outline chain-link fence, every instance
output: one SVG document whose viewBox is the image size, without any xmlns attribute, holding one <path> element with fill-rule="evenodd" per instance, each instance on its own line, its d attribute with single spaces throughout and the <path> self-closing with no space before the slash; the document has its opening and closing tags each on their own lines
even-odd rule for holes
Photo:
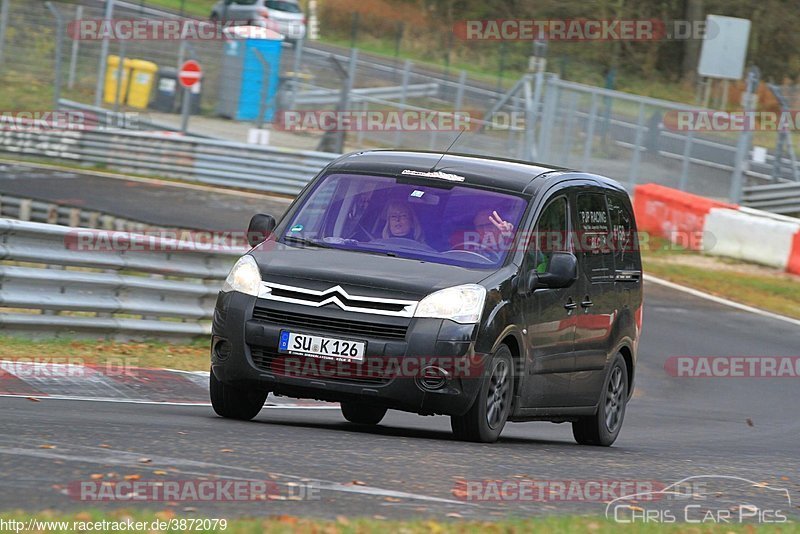
<svg viewBox="0 0 800 534">
<path fill-rule="evenodd" d="M 427 113 L 469 115 L 471 122 L 452 150 L 528 160 L 588 170 L 613 177 L 631 188 L 638 183 L 655 182 L 717 199 L 734 197 L 737 164 L 745 179 L 738 189 L 794 179 L 790 160 L 777 167 L 770 153 L 760 161 L 750 155 L 750 143 L 737 150 L 740 132 L 683 130 L 675 126 L 675 114 L 709 112 L 689 105 L 565 81 L 555 74 L 533 73 L 524 75 L 510 90 L 499 90 L 494 83 L 460 72 L 447 72 L 390 57 L 375 56 L 320 43 L 304 42 L 282 44 L 277 94 L 263 96 L 277 110 L 309 111 Z M 103 60 L 104 54 L 152 62 L 162 72 L 177 68 L 186 59 L 196 59 L 203 67 L 202 87 L 194 112 L 210 118 L 220 115 L 221 103 L 249 79 L 264 76 L 263 64 L 250 63 L 231 76 L 229 69 L 228 39 L 112 39 L 103 44 L 103 39 L 75 39 L 74 21 L 103 19 L 105 12 L 103 3 L 51 3 L 51 7 L 19 0 L 0 0 L 7 9 L 7 28 L 0 58 L 1 99 L 4 109 L 52 106 L 53 86 L 60 69 L 60 95 L 84 104 L 99 102 L 108 109 L 126 110 L 126 100 L 120 89 L 109 98 L 105 77 L 115 80 L 114 64 Z M 444 150 L 459 133 L 459 128 L 346 128 L 338 145 L 325 144 L 326 135 L 314 127 L 296 133 L 319 140 L 318 151 L 380 147 Z M 113 20 L 175 20 L 178 16 L 142 4 L 119 3 L 114 10 Z M 168 111 L 178 116 L 180 91 Z M 212 126 L 205 135 L 216 136 Z M 254 126 L 243 121 L 242 129 Z"/>
</svg>

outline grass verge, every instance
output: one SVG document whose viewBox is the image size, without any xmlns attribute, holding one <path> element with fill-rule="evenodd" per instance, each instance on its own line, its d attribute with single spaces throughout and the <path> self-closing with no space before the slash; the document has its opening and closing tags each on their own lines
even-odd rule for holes
<svg viewBox="0 0 800 534">
<path fill-rule="evenodd" d="M 129 368 L 137 367 L 150 368 L 167 368 L 191 371 L 206 371 L 209 367 L 209 340 L 201 339 L 190 343 L 180 344 L 153 341 L 145 342 L 115 342 L 104 340 L 49 339 L 45 340 L 31 340 L 15 337 L 1 336 L 0 341 L 0 359 L 30 361 L 95 365 L 118 368 L 122 366 Z"/>
<path fill-rule="evenodd" d="M 657 238 L 651 242 L 650 250 L 642 253 L 644 271 L 648 274 L 737 302 L 790 317 L 800 319 L 800 277 L 757 265 L 730 259 L 709 256 L 677 247 Z"/>
<path fill-rule="evenodd" d="M 334 521 L 304 519 L 285 515 L 261 519 L 245 519 L 227 520 L 223 529 L 218 525 L 216 529 L 191 528 L 191 532 L 224 532 L 228 534 L 261 533 L 319 533 L 334 534 L 400 532 L 410 534 L 434 533 L 438 534 L 490 532 L 495 533 L 513 533 L 546 532 L 551 534 L 589 532 L 598 534 L 613 533 L 621 531 L 640 533 L 660 532 L 673 533 L 690 533 L 769 532 L 794 533 L 800 532 L 800 527 L 796 522 L 765 526 L 741 525 L 727 525 L 645 524 L 623 525 L 598 517 L 552 516 L 540 518 L 520 519 L 509 519 L 496 522 L 419 520 L 415 521 L 388 521 L 379 517 L 352 519 L 341 517 Z M 69 514 L 57 514 L 45 512 L 32 515 L 24 512 L 0 513 L 0 520 L 38 521 L 40 531 L 59 533 L 75 532 L 88 523 L 126 521 L 146 523 L 148 528 L 127 530 L 125 532 L 185 532 L 189 530 L 188 521 L 183 529 L 169 527 L 170 522 L 181 521 L 171 510 L 153 513 L 122 510 L 110 513 L 94 511 Z M 168 528 L 151 528 L 166 525 Z"/>
</svg>

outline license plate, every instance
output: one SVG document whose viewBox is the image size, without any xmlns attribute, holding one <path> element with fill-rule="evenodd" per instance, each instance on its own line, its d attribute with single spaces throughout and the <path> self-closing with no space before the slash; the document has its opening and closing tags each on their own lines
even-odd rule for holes
<svg viewBox="0 0 800 534">
<path fill-rule="evenodd" d="M 295 333 L 284 330 L 280 334 L 279 352 L 297 355 L 345 361 L 363 362 L 365 353 L 366 342 L 339 339 L 307 334 Z"/>
</svg>

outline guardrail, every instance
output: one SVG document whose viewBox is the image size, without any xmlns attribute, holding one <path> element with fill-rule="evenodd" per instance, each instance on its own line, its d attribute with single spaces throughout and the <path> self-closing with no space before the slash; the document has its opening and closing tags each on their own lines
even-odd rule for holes
<svg viewBox="0 0 800 534">
<path fill-rule="evenodd" d="M 24 221 L 39 222 L 77 227 L 124 231 L 140 231 L 152 226 L 143 222 L 123 218 L 101 211 L 89 210 L 79 207 L 56 204 L 28 198 L 24 198 L 2 194 L 0 198 L 0 216 Z"/>
<path fill-rule="evenodd" d="M 121 171 L 183 179 L 191 181 L 228 187 L 295 195 L 326 165 L 339 155 L 331 153 L 283 149 L 214 139 L 205 139 L 166 134 L 157 134 L 128 130 L 30 130 L 13 128 L 0 128 L 0 152 L 55 158 L 68 161 L 98 164 Z"/>
<path fill-rule="evenodd" d="M 45 334 L 103 335 L 125 339 L 155 337 L 177 339 L 209 334 L 215 299 L 221 283 L 238 256 L 247 250 L 204 250 L 203 244 L 164 239 L 132 233 L 99 231 L 0 218 L 0 331 Z"/>
<path fill-rule="evenodd" d="M 426 83 L 422 84 L 411 84 L 406 87 L 396 86 L 365 88 L 353 88 L 349 97 L 350 102 L 359 102 L 374 98 L 378 98 L 386 100 L 398 100 L 404 98 L 416 98 L 437 96 L 440 86 L 436 83 Z M 314 88 L 299 92 L 294 98 L 294 105 L 331 105 L 339 102 L 341 91 L 336 89 Z M 307 84 L 297 84 L 301 87 L 314 87 Z"/>
<path fill-rule="evenodd" d="M 786 182 L 780 183 L 748 186 L 743 189 L 743 199 L 742 203 L 746 206 L 771 212 L 781 214 L 800 214 L 800 182 Z"/>
</svg>

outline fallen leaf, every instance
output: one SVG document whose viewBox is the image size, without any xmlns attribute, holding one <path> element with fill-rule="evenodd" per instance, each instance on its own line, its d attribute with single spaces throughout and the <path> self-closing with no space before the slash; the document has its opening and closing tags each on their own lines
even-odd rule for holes
<svg viewBox="0 0 800 534">
<path fill-rule="evenodd" d="M 785 476 L 781 476 L 780 479 L 783 481 L 788 481 L 790 480 L 789 477 Z"/>
<path fill-rule="evenodd" d="M 41 400 L 37 398 L 33 397 L 26 397 L 27 400 L 34 402 L 41 402 Z"/>
<path fill-rule="evenodd" d="M 41 445 L 40 444 L 39 448 L 44 449 L 55 449 L 56 447 L 55 445 L 45 444 Z"/>
<path fill-rule="evenodd" d="M 350 523 L 349 519 L 345 516 L 340 515 L 336 517 L 337 524 L 338 523 L 344 525 L 349 525 Z"/>
<path fill-rule="evenodd" d="M 232 449 L 227 448 L 223 448 L 222 450 L 221 448 L 219 452 L 224 453 L 231 453 L 235 451 Z"/>
<path fill-rule="evenodd" d="M 367 484 L 365 482 L 358 480 L 355 480 L 351 481 L 352 486 L 353 485 L 364 486 Z"/>
<path fill-rule="evenodd" d="M 139 461 L 137 462 L 142 463 L 151 463 L 152 461 L 152 459 L 148 458 L 141 458 L 137 460 Z"/>
<path fill-rule="evenodd" d="M 94 480 L 98 480 L 103 478 L 105 476 L 102 474 L 91 474 L 90 477 L 90 479 Z"/>
<path fill-rule="evenodd" d="M 388 502 L 401 502 L 401 499 L 394 497 L 386 497 L 384 500 Z"/>
<path fill-rule="evenodd" d="M 752 420 L 753 419 L 747 418 L 746 422 L 749 427 L 753 427 L 754 425 L 754 424 Z"/>
<path fill-rule="evenodd" d="M 100 448 L 104 448 L 108 449 L 112 448 L 112 446 L 108 444 L 103 443 L 99 445 Z"/>
<path fill-rule="evenodd" d="M 298 518 L 293 516 L 285 515 L 281 515 L 276 518 L 278 522 L 290 524 L 295 524 L 298 522 Z"/>
<path fill-rule="evenodd" d="M 137 474 L 132 474 L 134 475 L 126 475 L 124 476 L 124 480 L 137 480 L 141 479 L 141 475 Z"/>
<path fill-rule="evenodd" d="M 158 470 L 154 471 L 155 476 L 156 475 L 163 476 L 168 474 L 167 471 L 161 470 Z"/>
<path fill-rule="evenodd" d="M 185 512 L 196 512 L 197 510 L 196 508 L 192 507 L 186 507 L 182 510 Z"/>
<path fill-rule="evenodd" d="M 461 514 L 455 512 L 451 512 L 451 513 L 446 514 L 446 517 L 451 518 L 459 518 L 459 519 L 463 517 Z"/>
</svg>

